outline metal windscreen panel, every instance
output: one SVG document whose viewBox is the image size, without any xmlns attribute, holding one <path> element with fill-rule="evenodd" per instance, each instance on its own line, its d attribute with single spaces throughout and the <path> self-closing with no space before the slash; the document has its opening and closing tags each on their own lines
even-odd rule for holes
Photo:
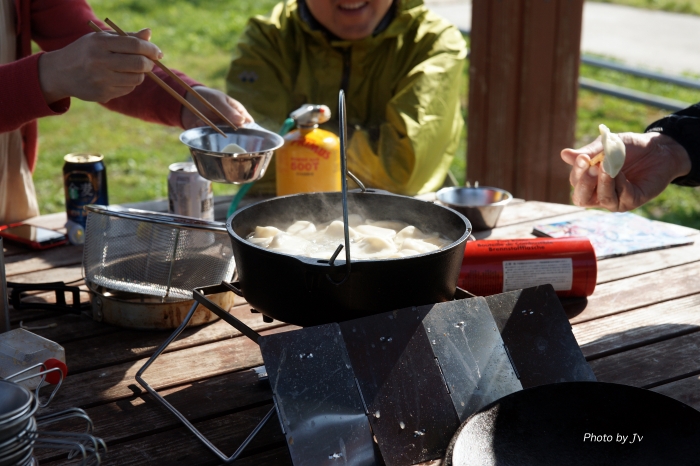
<svg viewBox="0 0 700 466">
<path fill-rule="evenodd" d="M 413 464 L 443 456 L 448 442 L 459 425 L 459 421 L 443 378 L 434 356 L 422 321 L 430 306 L 423 307 L 391 312 L 340 323 L 348 352 L 365 402 L 368 408 L 371 425 L 385 463 L 389 466 Z"/>
<path fill-rule="evenodd" d="M 523 387 L 527 388 L 557 382 L 596 381 L 595 375 L 586 361 L 572 332 L 570 324 L 560 301 L 551 285 L 544 285 L 490 296 L 485 298 L 501 333 L 503 340 L 508 348 Z"/>
<path fill-rule="evenodd" d="M 295 466 L 334 466 L 341 465 L 368 466 L 381 463 L 376 456 L 370 426 L 338 324 L 328 324 L 274 335 L 262 336 L 259 342 L 281 423 L 290 453 Z"/>
<path fill-rule="evenodd" d="M 484 298 L 472 298 L 433 305 L 423 320 L 423 324 L 449 389 L 452 402 L 461 422 L 480 409 L 502 397 L 523 388 L 513 369 L 494 319 Z"/>
</svg>

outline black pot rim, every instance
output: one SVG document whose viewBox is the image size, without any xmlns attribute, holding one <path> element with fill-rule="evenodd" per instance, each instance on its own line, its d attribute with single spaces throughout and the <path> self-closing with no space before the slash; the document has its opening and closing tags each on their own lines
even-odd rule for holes
<svg viewBox="0 0 700 466">
<path fill-rule="evenodd" d="M 264 254 L 270 254 L 274 256 L 282 256 L 294 259 L 302 263 L 320 267 L 331 267 L 328 261 L 304 256 L 293 255 L 276 251 L 273 251 L 250 242 L 236 233 L 232 227 L 232 223 L 235 217 L 247 210 L 256 207 L 263 203 L 275 202 L 282 199 L 297 197 L 303 197 L 311 195 L 327 194 L 329 193 L 316 192 L 312 193 L 302 193 L 276 197 L 249 205 L 233 213 L 226 221 L 226 226 L 229 236 L 247 246 L 259 251 Z M 440 255 L 448 253 L 451 249 L 463 242 L 471 235 L 472 230 L 472 226 L 470 222 L 464 215 L 449 207 L 434 203 L 429 203 L 438 208 L 448 210 L 459 218 L 464 222 L 465 231 L 460 237 L 449 244 L 437 250 L 411 256 L 399 258 L 374 259 L 370 260 L 366 259 L 351 259 L 351 264 L 368 263 L 391 263 L 393 262 Z M 347 193 L 350 195 L 378 195 L 399 197 L 411 200 L 417 202 L 430 202 L 417 199 L 412 197 L 399 195 L 383 191 L 368 190 L 366 193 L 356 192 Z M 344 254 L 342 254 L 335 260 L 335 267 L 345 264 Z"/>
</svg>

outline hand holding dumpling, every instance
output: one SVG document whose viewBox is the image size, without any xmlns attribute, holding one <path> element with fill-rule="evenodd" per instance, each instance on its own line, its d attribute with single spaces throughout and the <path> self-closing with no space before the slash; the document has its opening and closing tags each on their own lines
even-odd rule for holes
<svg viewBox="0 0 700 466">
<path fill-rule="evenodd" d="M 603 151 L 602 137 L 577 150 L 567 148 L 561 152 L 562 159 L 573 167 L 570 176 L 570 181 L 574 189 L 572 199 L 574 204 L 583 207 L 602 207 L 614 212 L 628 211 L 642 205 L 660 194 L 671 181 L 690 172 L 691 165 L 689 156 L 683 147 L 670 137 L 657 133 L 623 133 L 616 135 L 624 145 L 626 154 L 620 171 L 612 176 L 597 165 L 591 166 L 591 159 Z"/>
</svg>

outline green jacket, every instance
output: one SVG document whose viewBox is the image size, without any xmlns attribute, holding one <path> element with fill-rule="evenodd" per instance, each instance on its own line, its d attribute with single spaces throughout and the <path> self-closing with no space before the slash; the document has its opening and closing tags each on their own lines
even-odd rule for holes
<svg viewBox="0 0 700 466">
<path fill-rule="evenodd" d="M 296 0 L 288 0 L 274 8 L 269 18 L 255 17 L 250 20 L 236 49 L 227 78 L 227 90 L 230 96 L 241 102 L 261 126 L 276 132 L 290 112 L 307 103 L 328 105 L 334 118 L 323 127 L 338 134 L 337 112 L 339 89 L 345 89 L 349 138 L 347 155 L 349 169 L 368 186 L 408 195 L 434 191 L 442 185 L 458 146 L 464 124 L 459 102 L 466 45 L 458 29 L 426 8 L 421 0 L 397 0 L 395 17 L 383 31 L 362 40 L 346 41 L 329 39 L 326 32 L 314 29 L 300 17 Z M 258 184 L 258 190 L 274 192 L 274 166 L 271 165 L 265 177 Z"/>
</svg>

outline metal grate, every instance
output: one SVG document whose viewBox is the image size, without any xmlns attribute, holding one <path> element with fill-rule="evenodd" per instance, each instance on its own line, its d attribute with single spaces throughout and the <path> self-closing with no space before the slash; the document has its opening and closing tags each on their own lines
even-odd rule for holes
<svg viewBox="0 0 700 466">
<path fill-rule="evenodd" d="M 87 281 L 110 289 L 159 297 L 164 303 L 192 298 L 192 288 L 218 284 L 231 279 L 235 266 L 230 239 L 223 224 L 184 217 L 115 207 L 87 206 L 88 212 L 83 263 L 85 277 Z"/>
</svg>

